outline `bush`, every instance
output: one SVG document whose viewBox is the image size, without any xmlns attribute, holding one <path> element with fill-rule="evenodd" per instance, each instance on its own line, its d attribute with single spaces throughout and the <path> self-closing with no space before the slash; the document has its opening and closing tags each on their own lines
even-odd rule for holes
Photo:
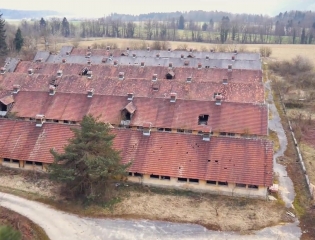
<svg viewBox="0 0 315 240">
<path fill-rule="evenodd" d="M 9 226 L 0 226 L 0 240 L 18 240 L 22 239 L 21 233 L 13 228 Z"/>
<path fill-rule="evenodd" d="M 270 57 L 272 53 L 272 49 L 269 47 L 265 46 L 261 46 L 259 50 L 262 57 Z"/>
</svg>

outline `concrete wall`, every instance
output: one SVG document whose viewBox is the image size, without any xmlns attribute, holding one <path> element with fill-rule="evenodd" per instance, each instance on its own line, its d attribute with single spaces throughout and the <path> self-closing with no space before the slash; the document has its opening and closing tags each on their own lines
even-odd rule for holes
<svg viewBox="0 0 315 240">
<path fill-rule="evenodd" d="M 226 186 L 218 185 L 218 183 L 214 184 L 209 184 L 204 180 L 199 180 L 199 183 L 188 182 L 184 182 L 178 181 L 178 178 L 169 178 L 171 180 L 150 178 L 149 174 L 142 177 L 128 176 L 128 181 L 141 184 L 155 186 L 160 187 L 175 188 L 179 189 L 188 190 L 218 194 L 233 196 L 238 196 L 255 198 L 266 199 L 267 195 L 267 187 L 259 186 L 258 189 L 252 189 L 247 186 L 243 188 L 244 187 L 236 187 L 235 183 L 230 183 Z"/>
</svg>

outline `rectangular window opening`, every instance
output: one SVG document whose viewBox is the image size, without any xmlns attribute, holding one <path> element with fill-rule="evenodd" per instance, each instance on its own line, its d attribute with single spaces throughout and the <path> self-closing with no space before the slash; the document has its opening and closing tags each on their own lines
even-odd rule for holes
<svg viewBox="0 0 315 240">
<path fill-rule="evenodd" d="M 199 179 L 189 179 L 189 182 L 192 183 L 199 183 Z"/>
<path fill-rule="evenodd" d="M 42 166 L 43 165 L 42 162 L 34 162 L 36 166 Z"/>
<path fill-rule="evenodd" d="M 12 160 L 13 163 L 19 163 L 19 160 Z"/>
<path fill-rule="evenodd" d="M 134 173 L 134 176 L 137 177 L 142 177 L 144 175 L 140 173 Z"/>
<path fill-rule="evenodd" d="M 177 129 L 177 132 L 180 133 L 184 133 L 184 129 Z"/>
<path fill-rule="evenodd" d="M 218 185 L 223 186 L 227 186 L 229 184 L 226 182 L 220 182 L 219 180 Z"/>
<path fill-rule="evenodd" d="M 246 188 L 246 184 L 236 183 L 236 187 L 241 188 Z"/>
<path fill-rule="evenodd" d="M 226 136 L 227 135 L 226 132 L 220 132 L 220 134 L 218 135 L 222 136 Z"/>
<path fill-rule="evenodd" d="M 132 172 L 128 172 L 128 176 L 133 176 L 133 173 Z"/>
<path fill-rule="evenodd" d="M 248 188 L 253 189 L 258 189 L 258 185 L 248 185 Z"/>
<path fill-rule="evenodd" d="M 181 182 L 187 182 L 187 178 L 178 178 L 178 181 Z"/>
<path fill-rule="evenodd" d="M 156 179 L 159 179 L 159 175 L 157 175 L 152 174 L 151 173 L 150 178 Z"/>
<path fill-rule="evenodd" d="M 170 176 L 161 176 L 161 180 L 170 180 Z"/>
<path fill-rule="evenodd" d="M 199 115 L 198 120 L 198 125 L 207 125 L 209 117 L 209 115 Z"/>
<path fill-rule="evenodd" d="M 164 128 L 157 128 L 157 131 L 162 132 L 164 131 Z"/>
<path fill-rule="evenodd" d="M 171 132 L 172 129 L 170 128 L 165 128 L 165 132 Z"/>
<path fill-rule="evenodd" d="M 10 162 L 10 159 L 6 158 L 4 158 L 3 161 L 6 162 Z"/>
<path fill-rule="evenodd" d="M 206 184 L 215 185 L 216 185 L 217 182 L 216 181 L 212 181 L 208 180 L 207 179 Z"/>
<path fill-rule="evenodd" d="M 25 161 L 25 164 L 29 165 L 33 165 L 33 162 L 31 161 Z"/>
</svg>

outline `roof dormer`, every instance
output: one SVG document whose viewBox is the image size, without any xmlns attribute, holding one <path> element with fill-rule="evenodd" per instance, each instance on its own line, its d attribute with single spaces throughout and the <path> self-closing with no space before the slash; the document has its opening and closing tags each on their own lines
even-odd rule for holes
<svg viewBox="0 0 315 240">
<path fill-rule="evenodd" d="M 170 94 L 170 102 L 174 103 L 175 101 L 176 103 L 177 93 L 174 93 L 174 92 Z"/>
</svg>

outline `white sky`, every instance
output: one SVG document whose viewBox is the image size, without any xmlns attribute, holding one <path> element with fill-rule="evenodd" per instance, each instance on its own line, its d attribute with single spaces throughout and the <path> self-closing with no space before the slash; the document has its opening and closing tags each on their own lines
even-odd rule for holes
<svg viewBox="0 0 315 240">
<path fill-rule="evenodd" d="M 92 17 L 97 17 L 114 12 L 120 13 L 133 14 L 156 12 L 187 11 L 192 10 L 202 10 L 209 11 L 214 10 L 231 12 L 236 13 L 249 13 L 275 15 L 281 11 L 292 10 L 310 10 L 315 11 L 315 5 L 314 0 L 156 0 L 158 1 L 150 0 L 1 0 L 0 8 L 9 9 L 32 10 L 55 10 L 59 12 L 65 12 L 77 15 Z"/>
</svg>

